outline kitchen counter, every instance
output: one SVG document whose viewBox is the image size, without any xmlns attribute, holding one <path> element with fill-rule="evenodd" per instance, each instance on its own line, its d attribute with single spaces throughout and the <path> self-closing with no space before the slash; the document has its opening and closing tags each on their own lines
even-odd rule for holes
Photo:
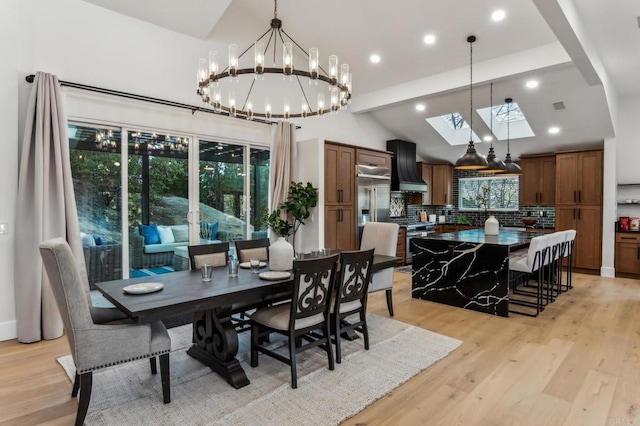
<svg viewBox="0 0 640 426">
<path fill-rule="evenodd" d="M 527 246 L 532 238 L 546 232 L 501 230 L 497 236 L 486 236 L 482 228 L 462 231 L 425 236 L 411 239 L 411 249 L 413 253 L 412 284 L 412 297 L 459 307 L 505 317 L 509 315 L 508 302 L 509 255 L 510 251 Z"/>
</svg>

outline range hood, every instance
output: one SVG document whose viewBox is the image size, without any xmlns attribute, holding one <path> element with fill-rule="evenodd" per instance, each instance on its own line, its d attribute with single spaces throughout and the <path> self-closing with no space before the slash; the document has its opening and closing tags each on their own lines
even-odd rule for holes
<svg viewBox="0 0 640 426">
<path fill-rule="evenodd" d="M 421 175 L 418 171 L 416 159 L 416 143 L 395 139 L 387 141 L 387 150 L 393 153 L 392 163 L 391 186 L 391 191 L 418 192 L 427 192 L 427 184 L 422 180 Z"/>
</svg>

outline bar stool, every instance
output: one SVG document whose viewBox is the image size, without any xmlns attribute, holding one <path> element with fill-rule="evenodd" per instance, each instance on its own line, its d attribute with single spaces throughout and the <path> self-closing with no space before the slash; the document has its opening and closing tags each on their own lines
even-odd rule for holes
<svg viewBox="0 0 640 426">
<path fill-rule="evenodd" d="M 536 317 L 545 307 L 545 297 L 543 297 L 543 288 L 546 281 L 544 275 L 545 270 L 544 266 L 548 264 L 551 256 L 551 245 L 552 239 L 547 235 L 532 238 L 529 248 L 516 251 L 509 254 L 509 267 L 510 283 L 512 283 L 512 295 L 509 300 L 510 305 L 513 304 L 526 307 L 535 308 L 535 314 L 518 310 L 509 309 L 510 312 Z M 537 287 L 535 292 L 517 289 L 519 279 L 526 286 L 529 281 L 529 276 L 537 271 Z M 535 302 L 531 300 L 532 296 L 535 297 Z"/>
<path fill-rule="evenodd" d="M 572 281 L 572 255 L 574 247 L 576 235 L 576 230 L 572 229 L 565 231 L 565 250 L 562 257 L 567 259 L 567 284 L 566 291 L 567 291 L 573 288 Z"/>
</svg>

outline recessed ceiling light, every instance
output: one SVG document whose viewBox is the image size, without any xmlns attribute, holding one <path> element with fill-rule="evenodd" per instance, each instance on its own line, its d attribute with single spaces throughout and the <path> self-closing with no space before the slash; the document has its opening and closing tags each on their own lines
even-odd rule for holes
<svg viewBox="0 0 640 426">
<path fill-rule="evenodd" d="M 426 107 L 424 104 L 416 104 L 415 109 L 418 111 L 425 111 Z"/>
<path fill-rule="evenodd" d="M 493 140 L 492 136 L 491 135 L 487 135 L 483 137 L 483 139 L 485 142 L 489 142 Z"/>
<path fill-rule="evenodd" d="M 375 64 L 379 63 L 381 59 L 379 55 L 377 54 L 372 54 L 370 57 L 370 61 Z"/>
<path fill-rule="evenodd" d="M 491 16 L 492 20 L 496 22 L 502 21 L 505 17 L 506 14 L 505 14 L 504 10 L 497 10 L 493 12 Z"/>
<path fill-rule="evenodd" d="M 549 133 L 552 134 L 556 134 L 560 132 L 560 128 L 558 127 L 550 127 L 548 130 Z"/>
<path fill-rule="evenodd" d="M 534 88 L 538 87 L 539 84 L 537 80 L 530 80 L 526 82 L 526 87 L 531 89 Z"/>
<path fill-rule="evenodd" d="M 429 34 L 425 36 L 423 40 L 425 44 L 430 44 L 428 45 L 435 43 L 436 39 L 435 35 Z"/>
</svg>

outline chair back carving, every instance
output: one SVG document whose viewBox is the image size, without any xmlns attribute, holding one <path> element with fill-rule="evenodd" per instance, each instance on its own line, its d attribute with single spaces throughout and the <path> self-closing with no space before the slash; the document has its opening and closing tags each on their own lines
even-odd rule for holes
<svg viewBox="0 0 640 426">
<path fill-rule="evenodd" d="M 368 290 L 373 263 L 374 249 L 363 251 L 342 252 L 340 255 L 340 270 L 336 284 L 336 297 L 335 301 L 334 312 L 340 312 L 339 305 L 359 300 L 361 301 L 361 306 L 366 308 L 366 297 Z"/>
<path fill-rule="evenodd" d="M 338 259 L 339 255 L 338 254 L 331 256 L 317 259 L 301 260 L 294 261 L 293 268 L 294 275 L 293 298 L 293 310 L 291 308 L 290 327 L 294 327 L 295 321 L 300 319 L 318 316 L 320 322 L 322 321 L 321 317 L 328 318 L 331 297 L 335 280 Z"/>
<path fill-rule="evenodd" d="M 270 243 L 269 239 L 265 238 L 264 239 L 244 240 L 239 240 L 235 241 L 236 252 L 238 257 L 239 262 L 248 262 L 252 258 L 258 259 L 262 261 L 268 261 L 269 250 Z"/>
<path fill-rule="evenodd" d="M 222 242 L 222 243 L 199 245 L 192 245 L 188 246 L 188 249 L 190 261 L 190 266 L 192 270 L 199 269 L 204 260 L 204 256 L 214 254 L 220 254 L 220 259 L 213 259 L 207 260 L 207 263 L 213 264 L 213 266 L 225 266 L 228 260 L 229 242 Z"/>
</svg>

